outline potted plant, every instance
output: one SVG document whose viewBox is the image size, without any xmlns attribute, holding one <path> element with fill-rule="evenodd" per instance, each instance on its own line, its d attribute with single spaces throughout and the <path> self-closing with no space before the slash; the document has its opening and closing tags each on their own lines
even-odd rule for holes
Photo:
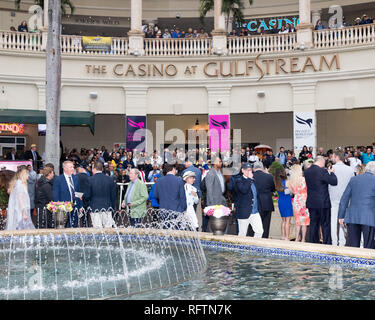
<svg viewBox="0 0 375 320">
<path fill-rule="evenodd" d="M 52 202 L 48 203 L 46 208 L 53 214 L 55 225 L 57 229 L 63 229 L 65 225 L 68 218 L 68 213 L 72 211 L 73 207 L 72 202 L 56 202 L 50 201 Z"/>
<path fill-rule="evenodd" d="M 231 210 L 227 207 L 223 205 L 215 205 L 213 206 L 209 206 L 204 209 L 204 213 L 205 215 L 210 217 L 211 230 L 212 230 L 214 235 L 223 235 L 226 229 L 228 221 L 228 219 L 231 213 Z"/>
</svg>

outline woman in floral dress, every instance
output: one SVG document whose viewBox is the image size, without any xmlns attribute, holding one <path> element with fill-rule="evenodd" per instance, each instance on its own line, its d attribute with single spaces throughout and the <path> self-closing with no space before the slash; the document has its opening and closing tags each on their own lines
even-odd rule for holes
<svg viewBox="0 0 375 320">
<path fill-rule="evenodd" d="M 306 208 L 307 190 L 305 179 L 303 176 L 301 165 L 296 164 L 291 167 L 290 178 L 287 183 L 290 191 L 294 194 L 293 203 L 293 211 L 295 219 L 296 225 L 296 242 L 298 242 L 301 229 L 302 227 L 302 237 L 301 241 L 305 242 L 307 227 L 310 223 L 310 219 L 308 209 Z"/>
</svg>

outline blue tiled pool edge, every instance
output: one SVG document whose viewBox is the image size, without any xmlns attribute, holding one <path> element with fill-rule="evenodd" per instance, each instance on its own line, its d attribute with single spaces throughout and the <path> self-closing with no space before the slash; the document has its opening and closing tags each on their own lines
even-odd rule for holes
<svg viewBox="0 0 375 320">
<path fill-rule="evenodd" d="M 277 257 L 284 257 L 296 259 L 304 261 L 311 261 L 321 263 L 343 264 L 346 267 L 366 267 L 375 268 L 375 259 L 354 257 L 340 255 L 306 251 L 302 250 L 296 250 L 281 248 L 275 248 L 265 247 L 247 244 L 237 244 L 232 242 L 207 240 L 201 239 L 202 248 L 246 252 L 255 255 L 261 255 Z"/>
</svg>

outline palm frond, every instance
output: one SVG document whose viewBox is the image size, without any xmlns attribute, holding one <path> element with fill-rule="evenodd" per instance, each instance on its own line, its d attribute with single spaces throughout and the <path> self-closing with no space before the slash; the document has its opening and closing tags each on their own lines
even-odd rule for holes
<svg viewBox="0 0 375 320">
<path fill-rule="evenodd" d="M 212 10 L 213 10 L 214 6 L 214 0 L 201 0 L 201 4 L 199 10 L 200 16 L 200 20 L 203 24 L 204 23 L 204 19 L 208 12 Z"/>
</svg>

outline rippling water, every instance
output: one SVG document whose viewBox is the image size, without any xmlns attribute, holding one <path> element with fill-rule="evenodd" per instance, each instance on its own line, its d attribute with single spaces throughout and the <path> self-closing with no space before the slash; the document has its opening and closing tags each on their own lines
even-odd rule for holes
<svg viewBox="0 0 375 320">
<path fill-rule="evenodd" d="M 278 299 L 309 300 L 313 299 L 336 300 L 375 299 L 375 269 L 353 268 L 342 267 L 338 265 L 322 264 L 292 260 L 287 258 L 277 257 L 256 256 L 244 253 L 225 251 L 205 250 L 208 266 L 206 271 L 196 279 L 181 283 L 173 287 L 160 290 L 131 296 L 127 299 L 189 299 L 205 299 L 210 300 L 231 299 L 274 300 Z"/>
</svg>

